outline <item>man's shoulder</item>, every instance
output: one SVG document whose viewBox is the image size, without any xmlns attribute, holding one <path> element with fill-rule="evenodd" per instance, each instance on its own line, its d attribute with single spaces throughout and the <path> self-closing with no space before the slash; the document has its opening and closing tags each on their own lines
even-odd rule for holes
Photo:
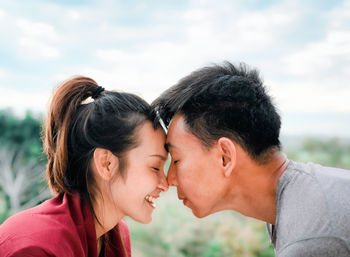
<svg viewBox="0 0 350 257">
<path fill-rule="evenodd" d="M 325 216 L 328 218 L 340 220 L 350 218 L 350 198 L 347 196 L 350 195 L 350 171 L 342 169 L 327 167 L 311 163 L 306 164 L 293 162 L 291 166 L 287 168 L 286 173 L 279 186 L 276 193 L 277 201 L 277 208 L 279 212 L 292 218 L 304 219 Z"/>
<path fill-rule="evenodd" d="M 343 170 L 325 167 L 313 164 L 307 164 L 293 163 L 289 170 L 282 189 L 278 192 L 277 199 L 277 215 L 275 231 L 276 241 L 276 248 L 280 248 L 291 243 L 307 238 L 323 238 L 336 237 L 343 238 L 350 243 L 350 225 L 348 221 L 350 218 L 350 200 L 348 197 L 344 198 L 344 192 L 347 196 L 350 187 L 346 188 L 341 181 L 347 181 L 349 172 L 349 180 L 350 178 L 350 172 Z"/>
<path fill-rule="evenodd" d="M 318 237 L 304 238 L 286 245 L 280 249 L 276 250 L 276 257 L 292 257 L 296 256 L 311 257 L 326 257 L 333 256 L 342 257 L 346 257 L 350 256 L 350 251 L 349 246 L 346 241 L 341 238 L 325 236 L 326 237 Z"/>
<path fill-rule="evenodd" d="M 321 184 L 325 183 L 326 184 L 333 182 L 331 181 L 342 182 L 350 182 L 350 170 L 334 167 L 330 167 L 310 162 L 306 163 L 291 161 L 286 170 L 287 176 L 292 177 L 296 174 L 304 177 L 309 176 L 318 180 Z"/>
<path fill-rule="evenodd" d="M 350 171 L 336 168 L 322 166 L 317 164 L 309 163 L 307 164 L 292 162 L 281 177 L 276 191 L 277 203 L 277 208 L 291 208 L 299 212 L 309 212 L 310 207 L 323 210 L 324 211 L 336 208 L 341 212 L 341 208 L 350 206 L 350 198 L 346 197 L 350 194 L 350 187 L 348 186 L 350 182 Z M 349 205 L 344 205 L 344 201 L 349 203 Z M 317 217 L 320 213 L 316 213 Z M 346 213 L 348 210 L 344 210 Z"/>
</svg>

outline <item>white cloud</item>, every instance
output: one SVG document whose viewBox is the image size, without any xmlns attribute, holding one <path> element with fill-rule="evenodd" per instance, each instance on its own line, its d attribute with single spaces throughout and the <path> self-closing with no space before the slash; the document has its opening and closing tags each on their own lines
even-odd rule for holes
<svg viewBox="0 0 350 257">
<path fill-rule="evenodd" d="M 192 1 L 194 6 L 184 12 L 184 18 L 185 22 L 184 26 L 191 41 L 196 42 L 198 47 L 203 43 L 206 45 L 215 45 L 217 50 L 213 55 L 219 51 L 223 53 L 223 55 L 240 56 L 261 51 L 267 47 L 272 47 L 278 44 L 281 36 L 285 34 L 300 22 L 299 18 L 303 15 L 303 8 L 291 9 L 288 1 L 284 1 L 268 8 L 255 10 L 245 9 L 236 1 L 227 1 L 218 3 L 214 2 Z"/>
<path fill-rule="evenodd" d="M 0 109 L 5 109 L 3 108 L 11 107 L 15 112 L 20 114 L 25 112 L 27 110 L 31 110 L 35 112 L 40 113 L 47 109 L 47 106 L 50 93 L 41 91 L 33 91 L 29 92 L 21 90 L 12 89 L 11 86 L 5 85 L 0 86 L 0 90 L 5 97 L 3 97 L 0 103 Z"/>
<path fill-rule="evenodd" d="M 325 35 L 322 39 L 313 42 L 309 42 L 303 47 L 293 52 L 284 59 L 285 67 L 284 71 L 289 74 L 318 78 L 322 82 L 323 78 L 322 76 L 325 72 L 334 71 L 334 77 L 339 77 L 339 72 L 344 78 L 343 83 L 346 83 L 350 77 L 344 72 L 344 68 L 349 66 L 350 62 L 350 33 L 349 29 L 350 15 L 350 1 L 346 1 L 343 5 L 333 10 L 326 15 L 325 16 L 329 24 L 326 28 Z"/>
<path fill-rule="evenodd" d="M 48 22 L 34 21 L 29 18 L 25 17 L 19 12 L 17 13 L 13 10 L 5 12 L 0 10 L 0 18 L 2 22 L 0 22 L 0 33 L 7 36 L 2 41 L 0 45 L 6 49 L 6 57 L 11 58 L 15 56 L 20 58 L 25 57 L 29 57 L 33 60 L 42 59 L 54 59 L 61 56 L 61 50 L 58 49 L 56 45 L 60 43 L 61 39 L 54 26 Z M 6 58 L 2 60 L 6 63 Z"/>
<path fill-rule="evenodd" d="M 329 31 L 323 41 L 310 43 L 306 47 L 306 48 L 299 51 L 290 55 L 286 58 L 286 62 L 285 71 L 291 74 L 299 75 L 320 76 L 324 72 L 340 64 L 339 61 L 343 59 L 345 61 L 350 62 L 350 31 L 340 30 L 335 31 Z"/>
<path fill-rule="evenodd" d="M 53 44 L 60 41 L 60 37 L 53 26 L 50 24 L 42 22 L 34 22 L 30 20 L 21 18 L 16 20 L 16 24 L 19 30 L 18 36 L 17 40 L 18 40 L 19 51 L 21 55 L 34 59 L 55 59 L 61 56 L 61 51 L 56 47 Z"/>
<path fill-rule="evenodd" d="M 316 82 L 306 80 L 306 81 L 291 82 L 269 81 L 265 84 L 269 85 L 270 93 L 273 97 L 279 109 L 285 112 L 313 112 L 317 113 L 328 112 L 350 112 L 349 98 L 350 92 L 350 87 L 344 88 L 338 88 L 323 81 L 323 88 Z M 329 90 L 329 88 L 333 88 L 333 90 Z"/>
<path fill-rule="evenodd" d="M 28 37 L 30 37 L 39 39 L 43 39 L 53 41 L 57 41 L 61 38 L 60 37 L 52 25 L 47 23 L 41 22 L 34 22 L 29 20 L 23 19 L 19 19 L 17 22 L 17 26 L 18 26 L 22 34 Z"/>
<path fill-rule="evenodd" d="M 242 57 L 253 52 L 263 51 L 267 47 L 278 45 L 278 40 L 284 33 L 298 24 L 303 11 L 290 10 L 287 5 L 281 4 L 262 11 L 248 12 L 241 12 L 235 9 L 232 14 L 223 8 L 217 10 L 198 7 L 187 9 L 179 19 L 178 25 L 184 29 L 179 36 L 182 40 L 176 40 L 169 38 L 165 41 L 159 41 L 147 42 L 140 46 L 129 49 L 118 48 L 112 49 L 105 49 L 101 48 L 96 51 L 96 57 L 105 64 L 105 68 L 86 68 L 81 69 L 85 74 L 89 74 L 106 85 L 140 93 L 149 101 L 153 100 L 164 90 L 195 69 L 213 62 L 220 62 L 225 59 L 240 61 Z M 326 88 L 320 90 L 317 79 L 291 82 L 286 79 L 277 80 L 272 77 L 270 79 L 275 80 L 274 93 L 281 109 L 288 111 L 322 111 L 327 110 L 342 111 L 346 110 L 345 90 L 334 90 L 330 93 Z M 125 38 L 130 37 L 134 34 L 141 40 L 150 32 L 165 30 L 167 26 L 157 25 L 148 29 L 119 27 L 120 31 L 124 31 Z M 268 69 L 274 69 L 278 60 L 270 59 L 268 57 L 260 61 L 262 74 L 268 73 Z M 338 33 L 336 38 L 334 34 L 330 39 L 339 44 L 343 43 L 342 35 Z M 338 49 L 329 49 L 329 54 L 333 54 Z M 169 29 L 173 34 L 176 30 L 170 25 Z M 230 23 L 219 22 L 221 17 Z M 230 19 L 224 15 L 231 15 L 235 18 Z M 163 13 L 161 17 L 165 18 L 167 14 Z M 170 18 L 174 13 L 170 11 Z M 131 33 L 137 31 L 141 34 Z M 330 87 L 332 81 L 328 81 Z M 295 104 L 296 98 L 299 104 Z"/>
<path fill-rule="evenodd" d="M 262 61 L 261 66 L 275 71 L 279 75 L 275 77 L 272 72 L 269 76 L 271 91 L 275 97 L 281 110 L 287 112 L 350 112 L 350 107 L 348 103 L 348 97 L 350 94 L 350 68 L 350 34 L 349 30 L 350 14 L 350 1 L 346 1 L 344 5 L 323 15 L 326 26 L 323 30 L 324 34 L 319 40 L 308 41 L 291 49 L 290 53 L 280 56 L 281 60 L 274 60 L 275 66 L 264 65 Z"/>
<path fill-rule="evenodd" d="M 116 49 L 101 49 L 97 50 L 96 55 L 102 61 L 107 62 L 106 66 L 109 67 L 107 71 L 110 75 L 105 74 L 108 77 L 113 77 L 114 80 L 123 80 L 122 86 L 131 89 L 137 89 L 144 92 L 155 90 L 161 90 L 175 83 L 180 77 L 186 74 L 194 68 L 185 63 L 189 56 L 188 48 L 182 45 L 169 42 L 158 42 L 156 43 L 151 43 L 138 49 L 134 49 L 133 51 L 123 51 Z M 196 55 L 190 57 L 196 58 Z"/>
<path fill-rule="evenodd" d="M 33 38 L 25 37 L 23 37 L 19 39 L 20 52 L 24 55 L 34 59 L 40 58 L 51 59 L 55 59 L 59 57 L 60 57 L 61 53 L 60 53 L 59 49 L 58 49 L 38 40 Z"/>
<path fill-rule="evenodd" d="M 298 19 L 299 14 L 289 10 L 287 10 L 283 7 L 274 7 L 267 10 L 244 13 L 237 21 L 233 21 L 231 25 L 237 24 L 235 30 L 237 34 L 242 45 L 246 48 L 250 46 L 254 47 L 253 51 L 264 47 L 271 44 L 277 44 L 276 40 L 287 30 L 294 26 Z"/>
<path fill-rule="evenodd" d="M 347 27 L 348 26 L 348 22 L 350 19 L 350 1 L 348 0 L 346 0 L 340 7 L 336 8 L 330 12 L 328 16 L 329 20 L 329 27 L 335 29 L 342 29 Z"/>
<path fill-rule="evenodd" d="M 280 43 L 280 39 L 290 30 L 300 23 L 299 18 L 303 12 L 299 10 L 290 10 L 287 6 L 282 4 L 261 10 L 253 11 L 244 10 L 230 1 L 225 4 L 219 4 L 209 5 L 210 3 L 200 2 L 194 1 L 195 4 L 182 13 L 177 15 L 176 23 L 181 30 L 179 34 L 177 30 L 173 30 L 171 36 L 168 40 L 172 43 L 182 47 L 185 53 L 184 57 L 176 66 L 180 67 L 184 64 L 191 64 L 187 66 L 197 68 L 204 64 L 226 60 L 230 60 L 234 62 L 245 61 L 254 65 L 259 60 L 256 57 L 266 52 L 266 57 L 261 61 L 264 67 L 273 61 L 268 52 L 281 48 Z M 164 20 L 167 16 L 172 17 L 173 12 L 163 14 Z M 186 75 L 190 70 L 185 70 Z"/>
<path fill-rule="evenodd" d="M 101 59 L 105 61 L 114 62 L 112 63 L 119 62 L 121 58 L 125 58 L 125 52 L 118 49 L 109 49 L 111 50 L 103 49 L 98 49 L 96 53 L 96 56 Z"/>
<path fill-rule="evenodd" d="M 103 87 L 107 90 L 115 90 L 123 92 L 127 92 L 136 94 L 144 98 L 147 102 L 151 103 L 156 97 L 158 97 L 160 92 L 146 84 L 145 82 L 141 82 L 142 79 L 139 74 L 132 73 L 127 69 L 116 72 L 110 71 L 105 71 L 100 69 L 96 69 L 89 67 L 80 67 L 78 72 L 73 74 L 68 72 L 64 73 L 57 74 L 54 78 L 55 83 L 58 85 L 64 81 L 75 76 L 86 76 L 91 78 L 95 80 L 99 85 Z M 147 88 L 147 90 L 144 89 Z"/>
<path fill-rule="evenodd" d="M 0 79 L 10 78 L 9 77 L 11 76 L 11 72 L 8 70 L 0 67 Z"/>
<path fill-rule="evenodd" d="M 271 9 L 265 14 L 263 12 L 247 13 L 239 13 L 239 10 L 235 11 L 233 16 L 236 15 L 229 23 L 217 23 L 221 14 L 212 11 L 199 8 L 191 8 L 178 15 L 177 26 L 183 29 L 177 36 L 177 30 L 172 25 L 168 26 L 169 20 L 164 22 L 166 25 L 157 24 L 150 28 L 119 27 L 117 32 L 115 29 L 112 34 L 119 38 L 126 39 L 139 39 L 141 43 L 149 34 L 154 35 L 168 32 L 171 35 L 165 39 L 142 43 L 135 48 L 129 49 L 102 49 L 97 50 L 96 55 L 98 58 L 112 65 L 116 70 L 127 69 L 135 70 L 142 73 L 143 71 L 152 72 L 151 69 L 155 69 L 155 73 L 159 73 L 148 84 L 159 84 L 159 75 L 161 71 L 167 70 L 171 78 L 175 78 L 174 73 L 179 76 L 176 79 L 187 74 L 194 69 L 211 62 L 220 61 L 227 59 L 232 59 L 233 56 L 242 56 L 248 52 L 255 52 L 262 48 L 265 44 L 273 43 L 276 37 L 289 26 L 293 26 L 296 16 L 286 9 L 283 13 L 279 8 Z M 230 15 L 223 7 L 221 10 L 228 20 Z M 163 13 L 161 17 L 166 18 L 166 16 L 173 17 L 173 11 L 170 11 L 171 15 Z M 114 27 L 109 24 L 105 24 L 104 29 L 111 31 L 109 26 Z"/>
<path fill-rule="evenodd" d="M 173 10 L 159 15 L 164 21 L 164 25 L 158 24 L 152 27 L 142 28 L 117 27 L 120 33 L 111 33 L 124 39 L 137 39 L 144 43 L 128 49 L 119 48 L 105 49 L 101 48 L 96 51 L 96 57 L 104 64 L 105 68 L 92 68 L 84 69 L 87 73 L 94 74 L 99 77 L 118 82 L 117 85 L 128 90 L 137 90 L 152 100 L 164 90 L 195 69 L 213 62 L 219 62 L 226 60 L 240 61 L 244 55 L 259 51 L 267 45 L 276 43 L 276 38 L 287 29 L 294 26 L 297 21 L 298 14 L 289 10 L 283 6 L 274 7 L 265 12 L 242 12 L 238 9 L 234 10 L 218 6 L 216 10 L 208 8 L 193 7 L 175 15 Z M 144 40 L 149 34 L 153 36 L 162 33 L 170 36 L 164 40 L 159 39 L 149 42 Z M 109 31 L 113 28 L 112 24 L 105 23 L 104 30 Z M 174 28 L 169 20 L 177 16 L 176 25 Z M 219 22 L 222 17 L 225 22 Z"/>
<path fill-rule="evenodd" d="M 210 18 L 209 12 L 208 10 L 193 8 L 194 9 L 190 9 L 186 11 L 185 11 L 183 15 L 184 19 L 190 22 L 198 22 L 196 21 L 202 22 L 202 21 L 207 19 Z"/>
<path fill-rule="evenodd" d="M 0 45 L 4 45 L 8 44 L 8 45 L 12 46 L 13 40 L 15 36 L 17 29 L 15 25 L 14 27 L 14 20 L 12 16 L 7 12 L 3 11 L 0 8 L 0 34 L 2 35 Z"/>
<path fill-rule="evenodd" d="M 66 14 L 66 17 L 71 20 L 76 21 L 80 19 L 81 17 L 81 13 L 78 11 L 71 9 L 72 10 L 68 10 Z"/>
<path fill-rule="evenodd" d="M 161 92 L 195 69 L 214 62 L 220 62 L 227 59 L 235 62 L 244 61 L 253 66 L 259 67 L 263 76 L 271 82 L 271 89 L 282 111 L 350 111 L 345 98 L 349 93 L 347 81 L 350 81 L 349 62 L 349 36 L 350 0 L 340 8 L 316 15 L 323 16 L 325 26 L 319 28 L 324 37 L 319 40 L 310 40 L 303 37 L 302 26 L 310 12 L 301 1 L 285 0 L 266 8 L 250 8 L 238 1 L 229 1 L 216 2 L 204 0 L 192 0 L 182 9 L 154 8 L 150 14 L 145 4 L 126 9 L 115 2 L 107 0 L 93 5 L 79 5 L 72 7 L 53 3 L 39 5 L 46 15 L 33 20 L 31 16 L 13 14 L 10 20 L 11 28 L 0 24 L 0 32 L 7 35 L 16 32 L 10 39 L 17 43 L 13 52 L 23 55 L 48 61 L 59 58 L 57 67 L 47 73 L 37 75 L 50 80 L 61 81 L 78 74 L 90 76 L 107 89 L 118 89 L 138 93 L 150 101 L 157 97 Z M 63 54 L 79 52 L 76 57 Z M 142 14 L 146 9 L 147 15 Z"/>
</svg>

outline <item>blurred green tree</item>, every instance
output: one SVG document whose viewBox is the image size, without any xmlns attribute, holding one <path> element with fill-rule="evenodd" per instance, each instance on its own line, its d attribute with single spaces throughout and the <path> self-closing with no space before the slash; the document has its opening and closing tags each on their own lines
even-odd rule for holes
<svg viewBox="0 0 350 257">
<path fill-rule="evenodd" d="M 342 168 L 346 169 L 350 169 L 350 145 L 348 141 L 337 138 L 332 138 L 324 140 L 313 138 L 306 138 L 301 144 L 294 147 L 293 148 L 289 147 L 286 148 L 286 152 L 289 158 L 296 161 L 305 162 L 312 162 L 327 166 Z"/>
<path fill-rule="evenodd" d="M 40 136 L 41 126 L 40 117 L 35 117 L 29 112 L 22 118 L 16 116 L 9 110 L 2 110 L 0 113 L 0 223 L 10 215 L 19 211 L 33 206 L 37 204 L 50 196 L 50 193 L 45 183 L 44 174 L 45 157 L 42 153 L 42 146 Z"/>
<path fill-rule="evenodd" d="M 41 130 L 41 116 L 36 117 L 29 111 L 25 114 L 24 118 L 17 117 L 11 110 L 7 109 L 8 110 L 0 110 L 0 147 L 7 146 L 9 145 L 16 148 L 20 149 L 23 153 L 25 158 L 29 159 L 33 158 L 38 161 L 45 162 L 45 158 L 42 154 L 42 145 L 40 136 Z"/>
</svg>

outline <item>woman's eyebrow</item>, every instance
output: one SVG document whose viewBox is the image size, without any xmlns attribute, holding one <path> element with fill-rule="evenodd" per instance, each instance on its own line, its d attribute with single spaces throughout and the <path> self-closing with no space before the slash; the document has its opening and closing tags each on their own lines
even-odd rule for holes
<svg viewBox="0 0 350 257">
<path fill-rule="evenodd" d="M 149 156 L 152 157 L 158 157 L 164 161 L 168 160 L 167 159 L 167 156 L 166 156 L 159 154 L 153 154 Z"/>
</svg>

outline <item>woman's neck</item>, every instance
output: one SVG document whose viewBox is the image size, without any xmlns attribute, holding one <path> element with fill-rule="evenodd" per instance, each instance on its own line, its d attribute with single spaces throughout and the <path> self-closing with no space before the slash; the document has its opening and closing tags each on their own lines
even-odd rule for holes
<svg viewBox="0 0 350 257">
<path fill-rule="evenodd" d="M 114 228 L 124 216 L 119 212 L 117 212 L 117 210 L 114 204 L 110 204 L 106 201 L 99 201 L 98 203 L 94 204 L 93 205 L 94 210 L 95 214 L 94 222 L 95 226 L 96 236 L 97 240 L 110 230 Z"/>
</svg>

